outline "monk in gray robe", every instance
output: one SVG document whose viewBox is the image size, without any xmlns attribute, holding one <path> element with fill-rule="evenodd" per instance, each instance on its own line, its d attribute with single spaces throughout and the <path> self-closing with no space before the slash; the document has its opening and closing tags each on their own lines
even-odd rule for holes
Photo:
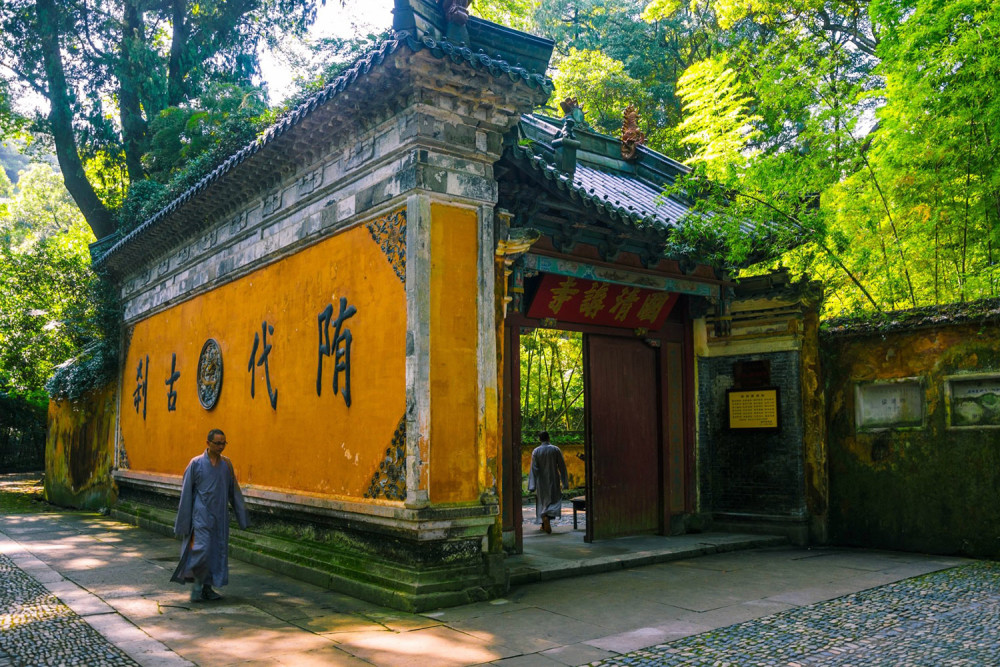
<svg viewBox="0 0 1000 667">
<path fill-rule="evenodd" d="M 540 445 L 533 450 L 528 482 L 528 490 L 536 492 L 536 522 L 541 522 L 543 531 L 551 533 L 551 519 L 561 516 L 561 496 L 560 481 L 563 488 L 568 488 L 569 484 L 567 470 L 561 450 L 549 442 L 549 433 L 542 430 L 539 434 Z"/>
<path fill-rule="evenodd" d="M 212 587 L 228 584 L 228 552 L 229 524 L 228 505 L 232 506 L 239 526 L 245 529 L 249 524 L 245 503 L 230 460 L 221 454 L 227 443 L 225 434 L 220 429 L 212 429 L 208 434 L 206 452 L 190 460 L 184 474 L 180 502 L 173 532 L 182 538 L 181 558 L 171 580 L 182 584 L 194 582 L 190 600 L 217 600 L 222 597 Z"/>
</svg>

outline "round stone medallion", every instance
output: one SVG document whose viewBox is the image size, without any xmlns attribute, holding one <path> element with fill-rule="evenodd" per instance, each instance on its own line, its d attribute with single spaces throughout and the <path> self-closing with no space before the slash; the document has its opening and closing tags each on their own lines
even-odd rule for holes
<svg viewBox="0 0 1000 667">
<path fill-rule="evenodd" d="M 204 344 L 200 354 L 197 370 L 197 387 L 199 402 L 207 411 L 214 408 L 220 396 L 223 380 L 223 363 L 221 350 L 217 342 L 210 338 Z"/>
</svg>

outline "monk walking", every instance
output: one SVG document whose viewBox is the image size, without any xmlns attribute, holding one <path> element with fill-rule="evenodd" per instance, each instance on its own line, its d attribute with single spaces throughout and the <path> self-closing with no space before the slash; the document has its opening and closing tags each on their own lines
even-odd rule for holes
<svg viewBox="0 0 1000 667">
<path fill-rule="evenodd" d="M 250 525 L 242 494 L 236 479 L 231 460 L 221 455 L 227 444 L 226 435 L 218 428 L 208 432 L 206 452 L 191 459 L 184 474 L 181 494 L 174 532 L 183 539 L 180 562 L 170 580 L 183 584 L 193 582 L 191 601 L 222 599 L 212 586 L 225 586 L 228 582 L 228 552 L 229 524 L 228 505 L 232 506 L 239 526 L 244 529 Z"/>
<path fill-rule="evenodd" d="M 551 533 L 551 519 L 561 516 L 561 496 L 560 481 L 563 488 L 568 488 L 569 484 L 567 470 L 561 450 L 549 442 L 550 437 L 548 431 L 541 431 L 538 435 L 541 444 L 533 450 L 528 482 L 528 491 L 536 491 L 536 522 L 541 522 L 543 531 Z"/>
</svg>

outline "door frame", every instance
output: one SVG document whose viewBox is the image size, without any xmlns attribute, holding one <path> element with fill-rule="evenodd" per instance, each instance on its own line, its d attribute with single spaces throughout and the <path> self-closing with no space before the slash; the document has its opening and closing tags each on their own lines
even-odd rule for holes
<svg viewBox="0 0 1000 667">
<path fill-rule="evenodd" d="M 658 393 L 658 416 L 660 475 L 659 496 L 662 508 L 659 534 L 673 533 L 672 516 L 678 513 L 688 514 L 694 511 L 696 495 L 694 444 L 695 440 L 693 330 L 685 295 L 681 296 L 672 313 L 659 331 L 649 332 L 642 337 L 660 346 L 657 383 Z M 637 337 L 634 331 L 610 327 L 561 322 L 556 327 L 548 326 L 541 320 L 511 310 L 504 319 L 504 392 L 503 439 L 505 469 L 503 487 L 510 491 L 510 503 L 504 498 L 502 507 L 510 513 L 502 519 L 505 527 L 511 523 L 515 533 L 515 553 L 523 553 L 521 447 L 522 440 L 520 406 L 520 336 L 523 329 L 543 328 L 616 337 Z M 683 510 L 678 512 L 670 507 L 669 435 L 667 429 L 668 400 L 667 387 L 668 360 L 661 347 L 667 342 L 680 344 L 683 356 L 681 364 L 682 377 L 680 382 L 684 464 L 682 474 L 684 482 Z M 585 450 L 589 452 L 589 406 L 585 397 Z M 590 457 L 586 456 L 585 475 L 589 494 L 591 481 Z M 589 520 L 585 538 L 591 539 Z"/>
</svg>

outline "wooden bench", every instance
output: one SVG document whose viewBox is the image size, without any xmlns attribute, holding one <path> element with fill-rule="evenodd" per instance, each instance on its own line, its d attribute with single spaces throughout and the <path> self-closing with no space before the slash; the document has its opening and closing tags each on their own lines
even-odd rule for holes
<svg viewBox="0 0 1000 667">
<path fill-rule="evenodd" d="M 574 530 L 577 529 L 577 512 L 580 511 L 586 512 L 587 509 L 586 496 L 578 496 L 571 499 L 573 514 L 573 526 Z"/>
</svg>

